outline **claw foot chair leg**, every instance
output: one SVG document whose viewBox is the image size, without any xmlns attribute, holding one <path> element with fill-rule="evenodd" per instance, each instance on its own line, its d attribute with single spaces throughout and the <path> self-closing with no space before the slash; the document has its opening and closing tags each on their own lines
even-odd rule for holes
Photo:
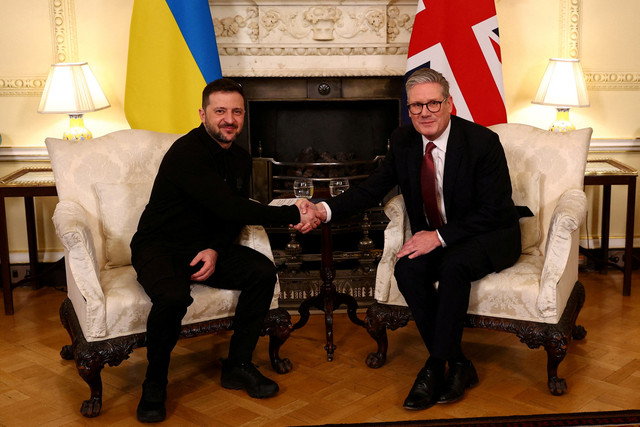
<svg viewBox="0 0 640 427">
<path fill-rule="evenodd" d="M 379 368 L 386 362 L 386 358 L 388 347 L 387 329 L 394 330 L 407 325 L 411 317 L 410 311 L 407 307 L 386 305 L 376 302 L 368 308 L 365 318 L 364 323 L 368 333 L 377 343 L 378 347 L 377 352 L 372 352 L 367 356 L 366 363 L 370 368 Z"/>
<path fill-rule="evenodd" d="M 269 334 L 269 353 L 271 365 L 273 370 L 280 374 L 284 374 L 290 372 L 292 368 L 292 362 L 287 358 L 280 358 L 279 353 L 280 348 L 289 337 L 293 328 L 290 315 L 284 308 L 276 308 L 268 313 L 262 335 Z"/>
</svg>

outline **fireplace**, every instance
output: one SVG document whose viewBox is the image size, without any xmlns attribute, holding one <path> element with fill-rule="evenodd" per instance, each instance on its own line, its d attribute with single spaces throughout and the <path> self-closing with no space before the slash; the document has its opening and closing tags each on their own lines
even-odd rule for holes
<svg viewBox="0 0 640 427">
<path fill-rule="evenodd" d="M 400 106 L 403 81 L 402 77 L 344 77 L 339 78 L 236 78 L 243 86 L 247 100 L 247 117 L 245 139 L 240 141 L 248 148 L 254 160 L 252 196 L 263 203 L 290 193 L 293 180 L 303 175 L 312 179 L 317 189 L 327 188 L 331 177 L 347 177 L 355 184 L 368 176 L 377 166 L 388 150 L 388 137 L 400 123 Z"/>
<path fill-rule="evenodd" d="M 247 115 L 244 132 L 238 142 L 249 150 L 253 158 L 252 197 L 264 203 L 279 197 L 292 197 L 292 182 L 302 175 L 313 180 L 317 195 L 328 196 L 328 182 L 333 177 L 347 177 L 353 186 L 365 178 L 380 164 L 388 150 L 388 139 L 392 131 L 400 125 L 403 76 L 396 77 L 274 78 L 234 78 L 243 86 L 247 103 Z M 388 222 L 381 205 L 347 220 L 333 223 L 334 239 L 335 284 L 338 291 L 350 294 L 363 306 L 373 301 L 375 274 L 384 240 L 383 232 Z M 295 308 L 304 299 L 317 294 L 322 284 L 320 276 L 320 240 L 317 231 L 303 236 L 286 227 L 267 227 L 279 275 L 281 290 L 280 305 L 286 308 Z"/>
</svg>

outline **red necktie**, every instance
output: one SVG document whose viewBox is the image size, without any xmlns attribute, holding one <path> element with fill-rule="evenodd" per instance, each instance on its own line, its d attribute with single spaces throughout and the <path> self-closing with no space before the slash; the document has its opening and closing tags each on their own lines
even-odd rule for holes
<svg viewBox="0 0 640 427">
<path fill-rule="evenodd" d="M 424 207 L 430 227 L 430 228 L 434 230 L 442 226 L 442 220 L 438 206 L 437 197 L 436 180 L 434 163 L 432 155 L 432 152 L 436 147 L 434 143 L 429 141 L 427 145 L 426 151 L 422 161 L 421 174 L 421 187 Z"/>
</svg>

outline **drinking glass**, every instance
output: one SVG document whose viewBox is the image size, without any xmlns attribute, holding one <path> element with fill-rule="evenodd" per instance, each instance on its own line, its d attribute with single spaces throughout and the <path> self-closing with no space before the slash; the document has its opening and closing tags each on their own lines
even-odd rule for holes
<svg viewBox="0 0 640 427">
<path fill-rule="evenodd" d="M 335 197 L 345 192 L 349 187 L 349 180 L 345 178 L 341 178 L 337 179 L 331 179 L 329 185 L 330 193 L 331 197 Z"/>
<path fill-rule="evenodd" d="M 313 181 L 309 179 L 297 179 L 294 182 L 293 190 L 294 188 L 294 194 L 296 198 L 303 198 L 310 199 L 313 197 L 314 187 Z"/>
</svg>

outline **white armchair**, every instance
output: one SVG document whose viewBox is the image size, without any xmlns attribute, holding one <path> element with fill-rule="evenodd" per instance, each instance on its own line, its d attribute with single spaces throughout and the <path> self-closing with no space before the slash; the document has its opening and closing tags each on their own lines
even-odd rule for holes
<svg viewBox="0 0 640 427">
<path fill-rule="evenodd" d="M 56 231 L 64 246 L 68 297 L 60 308 L 61 319 L 73 342 L 61 350 L 62 358 L 75 361 L 79 374 L 90 385 L 91 397 L 82 404 L 81 412 L 89 418 L 99 415 L 102 402 L 101 370 L 105 365 L 118 366 L 136 348 L 145 346 L 146 322 L 151 305 L 150 299 L 136 279 L 136 273 L 131 265 L 129 244 L 148 199 L 154 179 L 164 154 L 179 136 L 140 130 L 122 130 L 87 141 L 74 142 L 48 138 L 46 142 L 54 174 L 59 200 L 53 219 Z M 231 330 L 239 291 L 217 289 L 193 283 L 191 290 L 194 300 L 183 320 L 181 338 Z M 269 353 L 273 369 L 282 374 L 291 370 L 291 362 L 278 356 L 279 349 L 292 331 L 291 319 L 287 311 L 278 307 L 279 285 L 277 283 L 263 332 L 270 335 Z M 240 237 L 240 243 L 252 247 L 273 259 L 267 234 L 261 226 L 246 226 Z"/>
<path fill-rule="evenodd" d="M 514 333 L 531 348 L 544 347 L 548 356 L 547 372 L 549 391 L 558 396 L 566 391 L 566 381 L 557 376 L 557 367 L 565 356 L 570 340 L 583 338 L 587 332 L 575 322 L 584 301 L 584 288 L 578 280 L 578 258 L 579 228 L 586 215 L 586 197 L 583 190 L 583 179 L 592 129 L 586 129 L 565 133 L 555 133 L 520 124 L 502 124 L 490 127 L 499 135 L 505 151 L 513 187 L 513 199 L 516 205 L 529 207 L 535 216 L 520 219 L 522 235 L 522 254 L 515 265 L 500 272 L 491 274 L 472 284 L 467 320 L 467 326 L 484 328 Z M 388 344 L 386 329 L 394 330 L 407 324 L 411 317 L 410 312 L 394 278 L 395 255 L 411 234 L 401 194 L 389 201 L 384 210 L 391 221 L 386 228 L 383 255 L 378 266 L 375 289 L 375 302 L 367 311 L 365 325 L 370 335 L 377 341 L 378 349 L 367 357 L 367 365 L 375 369 L 385 363 Z"/>
</svg>

